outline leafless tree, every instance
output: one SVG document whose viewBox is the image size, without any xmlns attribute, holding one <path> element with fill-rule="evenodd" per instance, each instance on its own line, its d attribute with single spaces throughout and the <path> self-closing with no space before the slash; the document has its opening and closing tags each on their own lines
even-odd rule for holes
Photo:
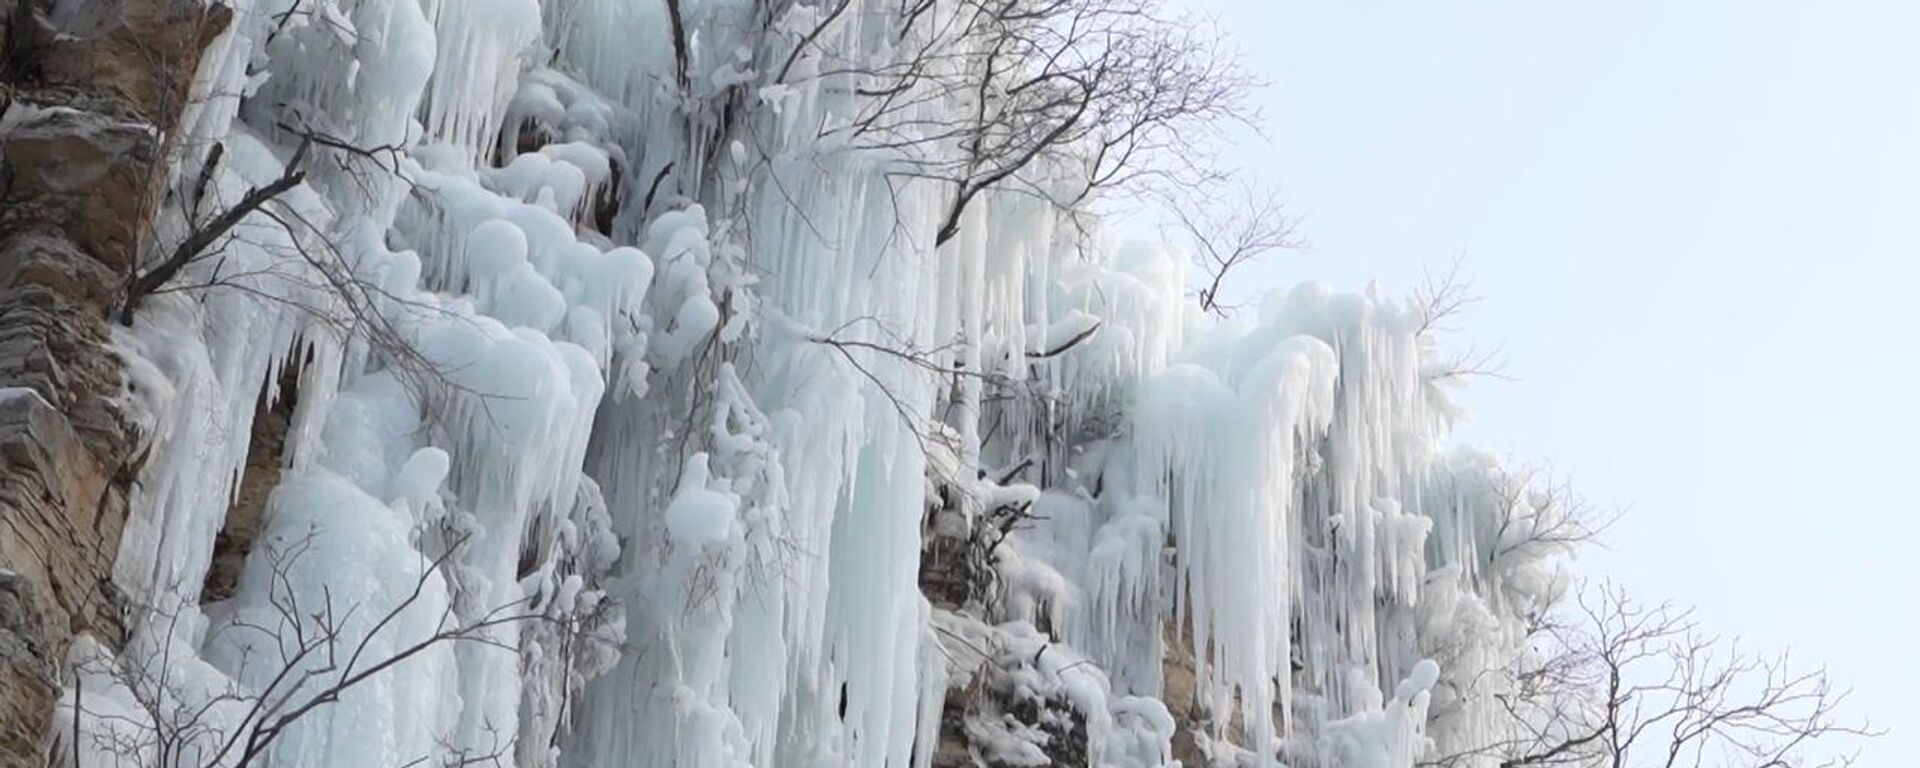
<svg viewBox="0 0 1920 768">
<path fill-rule="evenodd" d="M 1425 762 L 1442 768 L 1556 766 L 1591 768 L 1697 768 L 1704 765 L 1767 768 L 1833 767 L 1851 765 L 1854 753 L 1837 750 L 1880 731 L 1840 716 L 1847 692 L 1835 688 L 1823 670 L 1797 669 L 1786 655 L 1751 655 L 1734 642 L 1703 633 L 1690 612 L 1666 604 L 1642 605 L 1618 587 L 1604 587 L 1581 596 L 1574 611 L 1563 620 L 1541 622 L 1536 628 L 1537 657 L 1513 671 L 1514 687 L 1496 698 L 1513 728 L 1508 734 Z"/>
<path fill-rule="evenodd" d="M 175 279 L 186 268 L 197 261 L 209 258 L 215 253 L 214 246 L 227 237 L 242 221 L 306 180 L 305 162 L 312 145 L 311 140 L 302 140 L 280 175 L 267 184 L 248 189 L 235 204 L 202 221 L 197 217 L 188 218 L 188 235 L 173 247 L 165 258 L 144 271 L 134 274 L 128 285 L 119 314 L 121 324 L 130 326 L 142 301 Z M 220 153 L 216 151 L 200 178 L 196 198 L 203 194 L 210 179 L 213 165 L 219 161 Z"/>
<path fill-rule="evenodd" d="M 1279 194 L 1272 190 L 1260 190 L 1242 183 L 1233 199 L 1223 204 L 1208 204 L 1198 200 L 1189 190 L 1161 191 L 1155 194 L 1179 233 L 1188 243 L 1193 261 L 1202 271 L 1203 286 L 1197 290 L 1197 296 L 1203 310 L 1216 316 L 1229 316 L 1238 309 L 1238 305 L 1227 302 L 1223 296 L 1229 274 L 1277 250 L 1297 250 L 1306 246 L 1295 230 L 1294 221 L 1284 213 Z"/>
<path fill-rule="evenodd" d="M 184 231 L 166 253 L 130 274 L 117 315 L 118 322 L 131 326 L 145 300 L 167 293 L 203 297 L 219 292 L 233 292 L 259 304 L 296 315 L 309 326 L 335 338 L 360 340 L 423 402 L 438 394 L 457 393 L 481 398 L 483 408 L 502 395 L 462 384 L 446 367 L 423 354 L 403 327 L 404 316 L 460 319 L 460 314 L 392 290 L 355 268 L 358 260 L 343 247 L 333 224 L 313 210 L 297 205 L 293 192 L 308 180 L 311 171 L 324 168 L 346 185 L 371 198 L 377 186 L 395 179 L 403 188 L 433 204 L 403 173 L 400 146 L 363 147 L 318 129 L 282 123 L 277 129 L 297 142 L 275 178 L 250 186 L 236 196 L 222 194 L 219 167 L 225 155 L 224 144 L 214 144 L 191 185 L 173 191 L 166 200 L 177 211 Z"/>
<path fill-rule="evenodd" d="M 1419 322 L 1417 333 L 1423 335 L 1454 331 L 1451 322 L 1467 309 L 1479 302 L 1479 297 L 1472 292 L 1472 284 L 1462 273 L 1462 259 L 1455 259 L 1445 273 L 1426 272 L 1420 285 L 1414 291 L 1412 302 L 1418 315 Z"/>
<path fill-rule="evenodd" d="M 262 184 L 249 187 L 234 202 L 216 210 L 206 210 L 209 194 L 215 192 L 218 167 L 224 156 L 224 144 L 214 144 L 191 189 L 171 196 L 181 207 L 186 233 L 158 262 L 131 274 L 119 312 L 119 322 L 129 325 L 143 300 L 175 283 L 190 265 L 220 260 L 227 246 L 246 241 L 235 233 L 251 216 L 274 223 L 294 241 L 325 239 L 329 235 L 284 198 L 307 179 L 314 153 L 326 153 L 348 177 L 365 186 L 364 167 L 357 161 L 365 161 L 385 173 L 400 177 L 400 147 L 363 148 L 321 131 L 283 124 L 279 128 L 299 141 L 278 176 Z M 378 290 L 361 280 L 357 287 L 367 290 Z M 218 284 L 220 276 L 217 269 L 210 279 Z M 336 250 L 329 241 L 323 244 L 329 252 Z M 345 274 L 334 274 L 341 279 L 351 279 Z"/>
<path fill-rule="evenodd" d="M 262 551 L 268 573 L 267 612 L 261 617 L 238 617 L 220 631 L 245 635 L 240 665 L 243 671 L 261 664 L 267 681 L 253 690 L 233 681 L 219 691 L 197 691 L 179 672 L 184 661 L 175 650 L 183 612 L 155 608 L 154 638 L 118 659 L 96 658 L 80 662 L 70 701 L 65 702 L 51 765 L 83 767 L 81 755 L 89 750 L 117 761 L 170 768 L 262 765 L 279 738 L 342 700 L 351 692 L 436 649 L 463 644 L 491 645 L 516 654 L 520 650 L 501 641 L 498 627 L 545 625 L 571 643 L 616 642 L 591 636 L 591 618 L 559 615 L 530 597 L 469 617 L 458 617 L 450 600 L 435 619 L 435 629 L 421 637 L 397 637 L 408 614 L 419 610 L 436 580 L 448 572 L 464 539 L 452 540 L 446 552 L 426 562 L 404 598 L 369 617 L 370 606 L 338 603 L 329 589 L 303 592 L 295 587 L 294 564 L 308 554 L 315 537 L 311 534 Z M 435 766 L 508 765 L 514 748 L 512 735 L 494 731 L 488 749 L 441 745 L 443 756 Z M 135 706 L 134 714 L 99 705 L 80 682 L 88 678 L 111 680 Z M 393 768 L 430 765 L 427 755 Z"/>
<path fill-rule="evenodd" d="M 232 23 L 233 13 L 226 5 L 157 0 L 164 13 L 178 15 L 177 23 L 159 25 L 170 33 L 148 39 L 130 35 L 129 49 L 145 66 L 143 106 L 161 136 L 159 149 L 145 162 L 133 249 L 118 304 L 109 310 L 119 323 L 131 326 L 142 305 L 153 296 L 172 293 L 203 295 L 218 291 L 237 292 L 261 303 L 291 311 L 339 338 L 361 338 L 415 393 L 464 388 L 416 349 L 397 325 L 395 313 L 437 314 L 441 309 L 394 294 L 356 270 L 331 225 L 294 203 L 295 193 L 316 172 L 370 199 L 394 182 L 416 194 L 420 192 L 402 172 L 402 146 L 366 146 L 322 126 L 329 115 L 299 115 L 292 109 L 272 130 L 293 148 L 275 178 L 260 180 L 239 193 L 221 187 L 230 160 L 225 141 L 190 134 L 182 120 L 190 111 L 220 100 L 238 100 L 241 93 L 202 88 L 189 64 L 199 60 L 209 42 Z M 281 34 L 295 18 L 336 24 L 305 0 L 299 0 L 272 18 L 269 37 Z M 81 11 L 133 29 L 146 28 L 128 20 L 139 11 L 105 6 Z M 260 250 L 267 258 L 234 258 L 238 249 Z"/>
<path fill-rule="evenodd" d="M 1186 189 L 1223 184 L 1225 176 L 1213 168 L 1207 150 L 1223 125 L 1255 117 L 1243 99 L 1257 83 L 1221 45 L 1222 36 L 1201 20 L 1178 15 L 1160 0 L 964 0 L 943 6 L 928 0 L 895 0 L 894 13 L 864 14 L 849 0 L 773 0 L 755 5 L 741 27 L 763 30 L 759 68 L 770 76 L 758 86 L 811 85 L 846 107 L 823 110 L 811 137 L 816 145 L 885 159 L 885 182 L 896 193 L 912 184 L 944 191 L 933 221 L 935 246 L 957 237 L 965 215 L 990 193 L 1034 196 L 1080 223 L 1087 202 L 1102 190 Z M 704 20 L 676 0 L 666 4 L 679 111 L 686 121 L 690 152 L 660 164 L 645 187 L 641 210 L 650 212 L 664 187 L 698 198 L 746 240 L 753 236 L 745 197 L 728 195 L 751 179 L 803 209 L 770 157 L 777 151 L 747 115 L 751 85 L 718 86 L 687 73 L 699 63 L 687 35 Z M 879 386 L 925 446 L 932 433 L 883 382 L 876 365 L 900 365 L 933 376 L 997 386 L 1001 379 L 946 362 L 957 357 L 888 338 L 836 332 L 815 334 L 859 375 Z M 1238 265 L 1274 245 L 1293 244 L 1284 218 L 1263 215 L 1250 222 Z M 1051 348 L 1021 351 L 1034 362 L 1065 354 L 1099 331 L 1097 324 Z M 744 169 L 716 159 L 736 139 L 760 155 Z M 796 8 L 811 21 L 802 29 L 771 31 Z M 821 238 L 831 237 L 801 213 L 802 223 Z"/>
<path fill-rule="evenodd" d="M 1491 565 L 1516 556 L 1536 559 L 1549 555 L 1553 550 L 1565 551 L 1594 541 L 1617 521 L 1619 513 L 1600 510 L 1576 493 L 1570 482 L 1552 474 L 1550 468 L 1527 466 L 1498 473 L 1497 502 L 1490 548 L 1481 554 Z"/>
<path fill-rule="evenodd" d="M 1438 347 L 1438 338 L 1456 329 L 1453 324 L 1461 314 L 1479 302 L 1480 297 L 1472 291 L 1472 282 L 1462 273 L 1462 259 L 1456 259 L 1444 273 L 1427 272 L 1421 284 L 1414 290 L 1411 302 L 1418 324 L 1416 335 L 1422 344 L 1431 349 Z M 1468 346 L 1463 350 L 1449 354 L 1434 353 L 1433 362 L 1424 373 L 1427 382 L 1441 384 L 1472 378 L 1508 379 L 1499 349 Z"/>
<path fill-rule="evenodd" d="M 890 176 L 938 183 L 949 191 L 934 242 L 941 245 L 956 236 L 969 206 L 989 190 L 1034 194 L 1066 209 L 1100 191 L 1150 179 L 1218 180 L 1203 152 L 1221 123 L 1252 118 L 1243 98 L 1255 83 L 1204 24 L 1169 12 L 1159 0 L 964 0 L 951 8 L 939 8 L 930 0 L 903 0 L 888 57 L 866 49 L 840 50 L 827 43 L 831 26 L 845 21 L 851 0 L 836 0 L 776 69 L 775 83 L 788 83 L 799 61 L 812 56 L 811 77 L 845 84 L 855 99 L 854 114 L 841 123 L 819 125 L 818 137 L 858 150 L 883 152 L 898 157 Z M 950 119 L 956 106 L 966 118 Z"/>
</svg>

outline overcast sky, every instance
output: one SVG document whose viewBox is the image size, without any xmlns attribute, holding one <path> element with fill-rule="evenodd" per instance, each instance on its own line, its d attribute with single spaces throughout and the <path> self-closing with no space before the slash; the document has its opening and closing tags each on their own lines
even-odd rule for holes
<svg viewBox="0 0 1920 768">
<path fill-rule="evenodd" d="M 1627 510 L 1604 550 L 1581 558 L 1582 572 L 1623 582 L 1643 597 L 1697 604 L 1704 623 L 1757 649 L 1788 649 L 1856 690 L 1854 711 L 1895 732 L 1867 746 L 1861 768 L 1920 766 L 1920 469 L 1920 322 L 1920 3 L 1903 0 L 1609 0 L 1600 3 L 1518 0 L 1184 0 L 1216 12 L 1253 67 L 1275 82 L 1261 97 L 1271 141 L 1242 145 L 1244 170 L 1281 187 L 1314 251 L 1272 260 L 1245 282 L 1280 287 L 1307 278 L 1356 289 L 1373 279 L 1398 292 L 1461 255 L 1483 301 L 1464 318 L 1458 342 L 1500 346 L 1514 382 L 1482 382 L 1463 396 L 1477 418 L 1462 437 L 1519 458 L 1549 461 L 1595 503 Z"/>
</svg>

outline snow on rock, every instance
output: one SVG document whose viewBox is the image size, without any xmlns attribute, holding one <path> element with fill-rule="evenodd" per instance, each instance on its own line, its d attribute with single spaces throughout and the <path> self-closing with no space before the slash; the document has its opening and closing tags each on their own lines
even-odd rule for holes
<svg viewBox="0 0 1920 768">
<path fill-rule="evenodd" d="M 1053 641 L 1025 621 L 990 626 L 968 616 L 941 611 L 934 614 L 935 637 L 950 669 L 949 703 L 960 705 L 959 730 L 971 754 L 993 766 L 1080 764 L 1126 768 L 1168 765 L 1175 722 L 1163 704 L 1153 698 L 1117 695 L 1100 669 L 1068 646 Z"/>
<path fill-rule="evenodd" d="M 1357 768 L 1390 768 L 1412 764 L 1426 753 L 1424 729 L 1431 689 L 1439 677 L 1439 666 L 1431 660 L 1424 660 L 1414 667 L 1409 677 L 1400 683 L 1390 701 L 1328 724 L 1324 736 L 1323 752 L 1332 757 L 1332 764 Z"/>
</svg>

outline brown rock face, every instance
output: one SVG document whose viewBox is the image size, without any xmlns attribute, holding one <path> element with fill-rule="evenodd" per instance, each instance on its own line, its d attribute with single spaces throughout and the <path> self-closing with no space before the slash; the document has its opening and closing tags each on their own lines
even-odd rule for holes
<svg viewBox="0 0 1920 768">
<path fill-rule="evenodd" d="M 54 670 L 47 661 L 50 656 L 42 640 L 44 629 L 31 584 L 20 575 L 0 574 L 0 689 L 5 695 L 0 697 L 0 763 L 9 766 L 29 765 L 45 719 L 45 710 L 57 693 L 52 684 Z"/>
<path fill-rule="evenodd" d="M 124 487 L 113 480 L 65 417 L 32 389 L 0 389 L 0 512 L 8 523 L 0 529 L 0 642 L 0 766 L 38 765 L 42 735 L 59 689 L 59 670 L 65 648 L 75 632 L 90 632 L 116 641 L 118 612 L 109 578 L 125 514 Z"/>
<path fill-rule="evenodd" d="M 0 519 L 0 603 L 0 767 L 38 765 L 40 742 L 58 687 L 58 669 L 72 634 L 91 631 L 112 642 L 120 632 L 109 579 L 126 513 L 125 454 L 132 440 L 115 403 L 121 387 L 120 363 L 110 349 L 103 317 L 118 282 L 107 265 L 83 252 L 68 235 L 73 222 L 85 218 L 48 189 L 32 167 L 16 167 L 8 132 L 0 132 L 0 158 L 14 174 L 0 213 Z"/>
<path fill-rule="evenodd" d="M 43 261 L 42 276 L 58 281 L 68 272 L 83 285 L 68 285 L 84 298 L 110 305 L 130 261 L 144 215 L 154 205 L 149 182 L 158 144 L 150 126 L 65 106 L 29 101 L 42 94 L 18 96 L 6 113 L 0 159 L 5 168 L 4 189 L 9 209 L 0 216 L 9 233 L 39 233 L 64 242 L 86 256 L 82 265 L 58 258 Z"/>
<path fill-rule="evenodd" d="M 41 75 L 50 83 L 90 91 L 165 130 L 171 128 L 180 114 L 203 51 L 231 23 L 232 8 L 199 0 L 120 0 L 79 4 L 70 17 L 56 20 L 62 34 L 49 45 L 39 66 Z"/>
<path fill-rule="evenodd" d="M 138 436 L 122 412 L 123 365 L 111 348 L 106 318 L 118 303 L 164 174 L 163 128 L 177 122 L 205 44 L 225 28 L 231 11 L 194 0 L 132 0 L 80 4 L 71 18 L 49 20 L 47 4 L 38 0 L 0 0 L 0 193 L 0 768 L 39 768 L 67 646 L 77 633 L 91 633 L 114 645 L 120 640 L 120 612 L 110 577 L 126 515 L 128 483 L 139 471 Z"/>
</svg>

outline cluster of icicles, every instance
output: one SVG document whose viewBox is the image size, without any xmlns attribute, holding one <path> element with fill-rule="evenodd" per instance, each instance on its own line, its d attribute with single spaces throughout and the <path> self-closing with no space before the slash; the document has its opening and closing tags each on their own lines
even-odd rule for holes
<svg viewBox="0 0 1920 768">
<path fill-rule="evenodd" d="M 1422 753 L 1502 725 L 1460 682 L 1519 653 L 1513 617 L 1553 596 L 1549 552 L 1501 546 L 1497 506 L 1510 489 L 1486 456 L 1436 447 L 1451 414 L 1410 306 L 1307 286 L 1275 297 L 1245 322 L 1204 323 L 1185 294 L 1183 257 L 1159 246 L 1090 244 L 1086 224 L 1024 194 L 982 196 L 954 241 L 931 248 L 943 188 L 890 183 L 884 159 L 818 146 L 814 131 L 854 98 L 801 57 L 786 86 L 765 81 L 829 8 L 801 1 L 763 25 L 758 2 L 684 0 L 694 90 L 764 83 L 744 107 L 751 145 L 684 110 L 663 3 L 627 0 L 238 0 L 235 25 L 212 45 L 183 124 L 175 180 L 195 179 L 219 142 L 208 209 L 278 175 L 306 125 L 360 146 L 400 149 L 320 166 L 280 203 L 311 227 L 254 215 L 219 259 L 182 278 L 212 286 L 155 297 L 120 341 L 129 364 L 129 400 L 152 444 L 115 574 L 135 611 L 132 637 L 116 655 L 91 640 L 74 647 L 81 688 L 60 714 L 84 765 L 238 765 L 262 695 L 301 697 L 357 670 L 337 658 L 288 654 L 296 639 L 329 632 L 368 662 L 410 655 L 280 732 L 251 764 L 285 766 L 441 765 L 484 754 L 517 766 L 925 766 L 934 761 L 947 687 L 963 684 L 981 644 L 1034 655 L 1018 686 L 1070 705 L 1087 724 L 1089 759 L 1101 766 L 1171 766 L 1177 727 L 1218 758 L 1266 765 L 1407 767 Z M 1009 502 L 1038 512 L 996 555 L 1001 596 L 983 616 L 935 609 L 917 588 L 931 486 L 962 493 L 961 516 Z M 272 403 L 290 366 L 298 392 L 278 483 L 232 597 L 202 604 L 202 585 L 243 466 L 262 382 Z M 1038 752 L 1018 728 L 970 725 L 981 759 L 1028 765 Z M 857 41 L 900 12 L 894 3 L 860 0 L 828 34 Z M 487 626 L 461 642 L 431 643 L 437 633 L 483 623 L 507 606 L 538 619 Z M 1169 663 L 1193 670 L 1192 700 L 1166 700 Z M 168 712 L 195 714 L 192 733 L 161 747 Z M 171 206 L 156 224 L 164 235 L 184 226 Z M 651 194 L 670 163 L 679 188 Z M 341 273 L 370 288 L 343 299 Z M 337 256 L 332 273 L 299 253 Z"/>
</svg>

